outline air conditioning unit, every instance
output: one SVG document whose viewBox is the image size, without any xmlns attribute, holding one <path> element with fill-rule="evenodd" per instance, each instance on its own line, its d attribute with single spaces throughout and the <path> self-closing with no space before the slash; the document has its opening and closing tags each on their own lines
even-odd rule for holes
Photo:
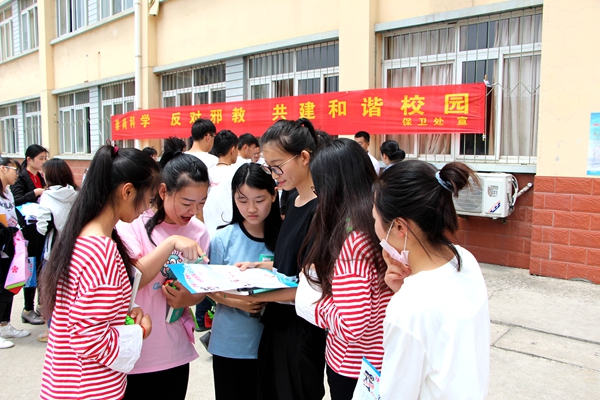
<svg viewBox="0 0 600 400">
<path fill-rule="evenodd" d="M 480 187 L 473 182 L 471 188 L 466 188 L 460 191 L 458 197 L 453 198 L 456 210 L 459 215 L 487 217 L 494 218 L 504 218 L 508 216 L 512 213 L 516 199 L 515 193 L 518 192 L 517 180 L 513 175 L 504 173 L 478 173 L 480 181 Z"/>
</svg>

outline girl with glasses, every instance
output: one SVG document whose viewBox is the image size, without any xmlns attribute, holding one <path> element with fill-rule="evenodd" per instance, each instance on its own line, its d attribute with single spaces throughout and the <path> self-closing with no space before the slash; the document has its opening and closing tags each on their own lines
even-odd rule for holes
<svg viewBox="0 0 600 400">
<path fill-rule="evenodd" d="M 324 395 L 323 376 L 325 364 L 325 331 L 298 316 L 293 305 L 296 293 L 295 288 L 253 295 L 254 300 L 268 302 L 261 320 L 264 328 L 258 352 L 259 376 L 258 398 L 267 400 L 272 399 L 305 399 L 322 399 Z M 243 263 L 241 267 L 255 266 L 270 268 L 291 278 L 296 280 L 303 264 L 304 254 L 300 249 L 317 206 L 317 199 L 311 188 L 313 184 L 309 163 L 317 148 L 318 141 L 316 133 L 310 121 L 306 119 L 300 119 L 296 121 L 282 120 L 271 126 L 261 138 L 261 147 L 265 161 L 263 169 L 275 179 L 283 190 L 298 189 L 289 198 L 284 220 L 277 240 L 273 263 Z"/>
</svg>

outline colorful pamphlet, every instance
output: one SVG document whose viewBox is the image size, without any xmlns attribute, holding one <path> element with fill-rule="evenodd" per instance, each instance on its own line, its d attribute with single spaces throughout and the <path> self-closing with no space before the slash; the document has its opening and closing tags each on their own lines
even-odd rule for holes
<svg viewBox="0 0 600 400">
<path fill-rule="evenodd" d="M 238 267 L 231 265 L 187 264 L 174 264 L 169 267 L 175 275 L 178 281 L 192 293 L 205 293 L 225 291 L 238 291 L 242 294 L 251 290 L 256 293 L 262 289 L 279 289 L 284 288 L 297 287 L 297 283 L 295 277 L 291 278 L 284 275 L 267 269 L 259 268 L 251 268 L 241 271 Z"/>
<path fill-rule="evenodd" d="M 380 372 L 363 356 L 360 374 L 358 380 L 352 399 L 355 400 L 380 400 L 379 392 Z"/>
</svg>

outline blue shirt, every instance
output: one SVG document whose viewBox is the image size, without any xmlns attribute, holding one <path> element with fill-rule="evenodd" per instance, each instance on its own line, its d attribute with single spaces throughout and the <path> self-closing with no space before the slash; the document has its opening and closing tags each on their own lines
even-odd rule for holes
<svg viewBox="0 0 600 400">
<path fill-rule="evenodd" d="M 217 305 L 212 327 L 212 332 L 208 350 L 211 354 L 229 358 L 244 359 L 256 359 L 263 328 L 263 324 L 259 322 L 259 318 L 254 318 L 247 312 L 220 304 Z M 253 237 L 239 224 L 234 224 L 218 230 L 211 242 L 209 256 L 211 265 L 231 265 L 236 262 L 249 261 L 260 261 L 260 254 L 274 255 L 267 248 L 263 239 Z"/>
</svg>

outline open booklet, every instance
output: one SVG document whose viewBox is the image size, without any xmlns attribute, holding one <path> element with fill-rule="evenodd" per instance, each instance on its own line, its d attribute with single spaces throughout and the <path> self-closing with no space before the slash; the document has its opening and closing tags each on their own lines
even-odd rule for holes
<svg viewBox="0 0 600 400">
<path fill-rule="evenodd" d="M 237 266 L 229 265 L 189 264 L 176 264 L 168 266 L 175 275 L 178 281 L 192 293 L 206 293 L 224 291 L 235 292 L 239 294 L 247 294 L 258 293 L 266 289 L 272 290 L 276 289 L 296 287 L 298 286 L 296 282 L 290 278 L 282 274 L 270 270 L 259 268 L 252 268 L 242 271 Z"/>
</svg>

